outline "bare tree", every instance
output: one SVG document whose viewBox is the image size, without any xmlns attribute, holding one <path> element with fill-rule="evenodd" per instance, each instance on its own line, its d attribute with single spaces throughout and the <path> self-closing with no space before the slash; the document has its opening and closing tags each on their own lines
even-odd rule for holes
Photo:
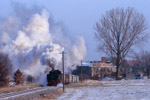
<svg viewBox="0 0 150 100">
<path fill-rule="evenodd" d="M 121 66 L 122 61 L 125 57 L 131 50 L 132 47 L 135 46 L 139 45 L 143 42 L 146 37 L 145 31 L 147 28 L 147 24 L 146 24 L 144 15 L 139 13 L 133 8 L 129 8 L 125 9 L 121 8 L 117 8 L 115 9 L 109 10 L 106 14 L 102 16 L 101 20 L 96 23 L 96 27 L 95 28 L 96 31 L 95 36 L 99 43 L 99 50 L 104 52 L 110 56 L 116 58 L 116 64 L 117 68 L 116 73 L 116 80 L 118 79 L 119 69 L 120 64 Z"/>
<path fill-rule="evenodd" d="M 11 61 L 8 56 L 8 55 L 2 52 L 0 52 L 0 87 L 3 87 L 8 85 L 9 81 L 9 77 L 10 71 L 12 67 L 12 65 Z"/>
<path fill-rule="evenodd" d="M 140 67 L 142 68 L 146 70 L 143 71 L 145 71 L 147 76 L 149 76 L 150 74 L 150 52 L 144 51 L 139 52 L 141 53 L 134 55 L 136 56 L 136 60 L 140 62 L 139 68 Z"/>
</svg>

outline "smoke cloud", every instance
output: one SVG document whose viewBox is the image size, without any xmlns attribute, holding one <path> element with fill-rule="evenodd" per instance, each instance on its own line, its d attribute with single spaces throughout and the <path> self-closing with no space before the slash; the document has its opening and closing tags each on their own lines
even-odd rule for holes
<svg viewBox="0 0 150 100">
<path fill-rule="evenodd" d="M 5 17 L 6 18 L 0 18 L 0 48 L 2 52 L 8 53 L 9 56 L 12 61 L 13 65 L 13 72 L 17 70 L 18 68 L 23 71 L 24 75 L 30 75 L 34 77 L 36 82 L 38 82 L 42 84 L 44 84 L 46 80 L 46 76 L 45 71 L 48 67 L 55 66 L 55 69 L 63 70 L 61 68 L 61 61 L 62 57 L 61 52 L 64 51 L 66 52 L 65 57 L 65 65 L 66 73 L 68 69 L 74 69 L 74 65 L 80 64 L 80 60 L 84 59 L 86 52 L 85 42 L 83 38 L 74 36 L 69 36 L 67 32 L 61 23 L 57 22 L 54 21 L 51 15 L 48 11 L 49 10 L 39 8 L 38 11 L 32 8 L 29 9 L 23 6 L 24 7 L 18 7 L 14 6 L 14 15 Z"/>
</svg>

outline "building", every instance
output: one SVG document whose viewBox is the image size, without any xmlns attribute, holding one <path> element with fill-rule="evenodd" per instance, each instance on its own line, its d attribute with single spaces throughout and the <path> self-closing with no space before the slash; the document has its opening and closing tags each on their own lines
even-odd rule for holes
<svg viewBox="0 0 150 100">
<path fill-rule="evenodd" d="M 102 61 L 90 61 L 82 64 L 82 66 L 77 66 L 77 69 L 73 71 L 73 74 L 79 75 L 81 79 L 81 74 L 84 80 L 85 79 L 93 79 L 97 80 L 101 79 L 105 77 L 115 77 L 116 68 L 113 64 L 106 60 L 106 57 L 102 57 L 101 60 Z"/>
</svg>

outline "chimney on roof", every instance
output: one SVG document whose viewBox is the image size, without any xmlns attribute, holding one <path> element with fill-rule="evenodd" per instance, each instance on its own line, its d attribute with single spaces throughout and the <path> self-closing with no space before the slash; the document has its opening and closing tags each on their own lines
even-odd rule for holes
<svg viewBox="0 0 150 100">
<path fill-rule="evenodd" d="M 106 57 L 101 57 L 101 62 L 106 63 Z"/>
</svg>

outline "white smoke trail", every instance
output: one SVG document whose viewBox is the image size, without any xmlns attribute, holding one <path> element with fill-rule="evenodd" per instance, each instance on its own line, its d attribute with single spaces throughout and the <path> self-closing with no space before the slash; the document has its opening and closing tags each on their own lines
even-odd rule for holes
<svg viewBox="0 0 150 100">
<path fill-rule="evenodd" d="M 81 62 L 79 61 L 85 58 L 86 52 L 85 42 L 83 38 L 80 37 L 76 38 L 75 42 L 74 42 L 65 36 L 63 31 L 59 30 L 59 28 L 61 29 L 59 26 L 55 27 L 56 25 L 52 24 L 52 28 L 53 27 L 55 31 L 51 34 L 50 30 L 51 28 L 50 15 L 47 10 L 43 9 L 41 13 L 36 13 L 31 15 L 26 21 L 21 21 L 26 23 L 24 24 L 19 24 L 22 22 L 18 19 L 22 19 L 23 18 L 11 17 L 7 17 L 3 19 L 0 20 L 0 24 L 4 19 L 5 21 L 4 25 L 0 25 L 0 33 L 1 37 L 0 42 L 0 48 L 3 52 L 7 52 L 12 61 L 13 65 L 13 71 L 15 71 L 19 68 L 23 71 L 25 75 L 29 75 L 33 76 L 36 80 L 36 81 L 41 83 L 45 83 L 46 79 L 46 77 L 43 82 L 39 79 L 42 79 L 43 81 L 43 77 L 45 77 L 45 73 L 44 73 L 46 69 L 49 65 L 49 63 L 51 63 L 55 64 L 55 69 L 60 69 L 61 71 L 61 61 L 62 55 L 60 54 L 64 49 L 66 53 L 65 65 L 66 69 L 67 69 L 73 65 L 78 64 Z"/>
</svg>

